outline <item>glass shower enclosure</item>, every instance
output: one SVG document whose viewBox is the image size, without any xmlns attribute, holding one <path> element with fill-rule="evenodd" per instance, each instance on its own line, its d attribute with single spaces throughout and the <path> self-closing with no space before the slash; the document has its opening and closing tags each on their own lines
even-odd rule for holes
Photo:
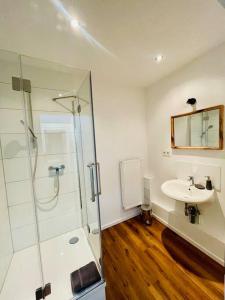
<svg viewBox="0 0 225 300">
<path fill-rule="evenodd" d="M 99 196 L 101 192 L 100 175 L 100 168 L 96 158 L 91 78 L 90 71 L 80 70 L 50 62 L 16 54 L 1 50 L 0 55 L 0 239 L 0 300 L 26 300 L 43 299 L 56 300 L 79 299 L 104 299 L 104 282 L 101 249 L 101 234 L 99 204 Z M 78 273 L 83 276 L 80 281 L 76 271 L 85 266 L 85 270 Z"/>
</svg>

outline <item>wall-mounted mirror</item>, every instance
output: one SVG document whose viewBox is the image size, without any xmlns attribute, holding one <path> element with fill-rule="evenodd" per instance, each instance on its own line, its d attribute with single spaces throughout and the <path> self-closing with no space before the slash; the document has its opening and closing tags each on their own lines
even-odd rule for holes
<svg viewBox="0 0 225 300">
<path fill-rule="evenodd" d="M 179 149 L 210 149 L 219 150 L 223 149 L 223 129 L 224 109 L 224 105 L 220 105 L 200 110 L 197 110 L 189 113 L 173 116 L 171 118 L 171 144 L 172 148 Z"/>
</svg>

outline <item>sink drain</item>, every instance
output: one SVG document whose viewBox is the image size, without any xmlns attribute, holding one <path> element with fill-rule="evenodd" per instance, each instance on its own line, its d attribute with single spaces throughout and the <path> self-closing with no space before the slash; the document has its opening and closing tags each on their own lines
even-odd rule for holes
<svg viewBox="0 0 225 300">
<path fill-rule="evenodd" d="M 69 244 L 76 244 L 79 240 L 79 238 L 77 237 L 73 237 L 69 240 Z"/>
</svg>

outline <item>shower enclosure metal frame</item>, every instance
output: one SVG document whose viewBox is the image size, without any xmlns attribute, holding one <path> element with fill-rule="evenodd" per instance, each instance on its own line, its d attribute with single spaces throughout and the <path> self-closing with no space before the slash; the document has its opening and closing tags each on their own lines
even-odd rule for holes
<svg viewBox="0 0 225 300">
<path fill-rule="evenodd" d="M 82 108 L 81 102 L 87 105 L 90 105 L 91 118 L 93 143 L 93 149 L 94 161 L 86 165 L 89 170 L 90 174 L 91 194 L 91 201 L 97 203 L 97 212 L 99 231 L 100 256 L 99 258 L 100 270 L 102 281 L 90 288 L 90 291 L 104 283 L 105 285 L 104 274 L 104 269 L 102 255 L 103 255 L 102 250 L 102 235 L 101 231 L 102 231 L 101 225 L 99 196 L 102 194 L 101 187 L 100 163 L 97 160 L 96 143 L 95 130 L 94 113 L 93 98 L 92 83 L 91 70 L 89 73 L 84 80 L 88 79 L 90 86 L 90 103 L 83 98 L 79 97 L 79 90 L 75 97 L 78 99 L 77 109 L 75 109 L 75 101 L 73 101 L 72 106 L 74 116 L 74 120 L 75 132 L 77 127 L 77 122 L 76 116 L 78 116 L 79 121 L 81 120 Z M 90 230 L 88 220 L 86 225 L 82 218 L 83 226 L 87 225 L 88 233 L 90 233 Z M 87 235 L 88 242 L 94 254 L 95 252 L 92 245 Z M 82 199 L 82 192 L 81 183 L 79 182 L 81 196 L 80 195 L 80 199 Z M 79 180 L 80 182 L 81 176 L 81 172 L 78 165 Z M 86 204 L 85 211 L 86 209 L 86 214 L 88 217 L 87 207 L 88 199 L 86 199 Z M 75 138 L 76 144 L 76 148 L 78 148 L 78 141 L 76 137 Z M 83 167 L 85 167 L 84 163 L 84 159 L 82 156 Z M 81 293 L 81 298 L 86 293 Z M 80 207 L 83 208 L 82 202 Z M 81 159 L 78 157 L 78 162 Z M 78 156 L 78 151 L 76 151 L 76 152 Z M 97 257 L 94 258 L 98 259 Z M 83 150 L 82 153 L 83 156 Z M 82 145 L 82 140 L 81 143 Z"/>
</svg>

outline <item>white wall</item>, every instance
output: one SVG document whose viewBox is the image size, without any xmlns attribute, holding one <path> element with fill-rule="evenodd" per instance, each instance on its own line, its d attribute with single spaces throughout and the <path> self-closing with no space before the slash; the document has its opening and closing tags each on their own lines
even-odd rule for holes
<svg viewBox="0 0 225 300">
<path fill-rule="evenodd" d="M 172 74 L 166 78 L 149 87 L 147 95 L 148 105 L 147 111 L 148 125 L 148 138 L 149 150 L 148 148 L 150 173 L 154 178 L 152 182 L 152 200 L 155 204 L 154 209 L 155 214 L 213 257 L 222 262 L 224 257 L 225 229 L 225 224 L 224 220 L 225 210 L 225 151 L 195 150 L 173 150 L 171 157 L 163 157 L 162 152 L 170 148 L 170 116 L 186 112 L 191 110 L 190 106 L 186 105 L 186 100 L 194 96 L 197 100 L 197 109 L 221 104 L 225 104 L 225 62 L 224 58 L 225 48 L 225 43 L 223 45 L 215 49 L 191 63 L 184 68 Z M 183 205 L 164 196 L 160 189 L 161 184 L 168 179 L 174 178 L 179 171 L 176 162 L 177 160 L 190 162 L 193 165 L 200 163 L 207 165 L 211 165 L 221 166 L 221 190 L 217 192 L 213 204 L 200 204 L 201 216 L 201 224 L 197 225 L 189 224 L 183 213 Z"/>
<path fill-rule="evenodd" d="M 133 209 L 125 211 L 122 207 L 119 174 L 119 161 L 125 159 L 130 158 L 139 157 L 144 159 L 143 165 L 147 168 L 147 163 L 146 158 L 147 154 L 146 131 L 145 97 L 145 93 L 143 89 L 114 86 L 109 83 L 93 79 L 93 85 L 94 107 L 95 119 L 95 123 L 97 146 L 97 158 L 101 165 L 102 196 L 100 198 L 101 215 L 103 228 L 134 215 L 138 210 Z"/>
</svg>

